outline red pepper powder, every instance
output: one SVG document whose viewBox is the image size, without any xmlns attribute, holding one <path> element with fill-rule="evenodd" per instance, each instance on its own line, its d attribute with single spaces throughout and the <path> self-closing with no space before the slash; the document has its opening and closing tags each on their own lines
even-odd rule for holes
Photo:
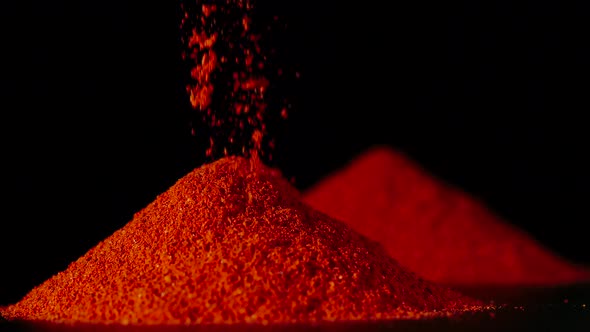
<svg viewBox="0 0 590 332">
<path fill-rule="evenodd" d="M 254 10 L 254 0 L 233 0 L 211 1 L 187 0 L 180 3 L 183 14 L 180 24 L 181 38 L 183 49 L 181 56 L 190 68 L 186 89 L 190 104 L 206 127 L 199 134 L 209 139 L 209 145 L 206 151 L 206 156 L 214 160 L 221 156 L 240 155 L 247 157 L 252 154 L 271 160 L 274 141 L 268 134 L 267 125 L 272 118 L 287 118 L 287 109 L 283 106 L 284 100 L 277 105 L 270 103 L 268 95 L 273 86 L 277 85 L 276 81 L 271 84 L 269 78 L 279 78 L 274 72 L 284 70 L 273 65 L 271 54 L 277 52 L 264 43 L 262 31 L 271 31 L 272 24 L 264 28 L 253 22 Z M 193 129 L 193 135 L 197 136 L 197 130 Z M 278 17 L 272 23 L 277 23 Z"/>
<path fill-rule="evenodd" d="M 557 285 L 590 282 L 590 272 L 588 268 L 578 266 L 551 252 L 528 234 L 505 221 L 479 201 L 456 188 L 435 178 L 405 155 L 385 146 L 376 146 L 355 158 L 347 165 L 319 182 L 304 193 L 305 199 L 309 204 L 335 218 L 344 221 L 356 231 L 378 242 L 403 266 L 430 280 L 451 285 L 523 285 L 528 286 Z"/>
<path fill-rule="evenodd" d="M 287 323 L 387 319 L 416 319 L 445 316 L 488 308 L 479 301 L 465 296 L 451 289 L 423 279 L 402 267 L 377 243 L 356 232 L 344 223 L 314 209 L 304 202 L 299 192 L 278 171 L 263 164 L 265 142 L 272 149 L 272 140 L 268 141 L 266 124 L 268 109 L 266 94 L 270 85 L 264 74 L 266 56 L 262 51 L 259 34 L 254 33 L 250 12 L 252 5 L 249 0 L 227 0 L 213 3 L 186 2 L 181 28 L 186 49 L 182 56 L 191 64 L 190 79 L 187 90 L 191 104 L 209 128 L 210 145 L 206 153 L 208 157 L 223 156 L 188 173 L 136 214 L 126 225 L 99 243 L 65 269 L 32 290 L 17 303 L 0 309 L 2 315 L 12 320 L 135 325 L 226 323 Z M 286 118 L 286 108 L 281 108 L 280 116 Z M 230 156 L 238 152 L 244 156 Z"/>
<path fill-rule="evenodd" d="M 68 323 L 80 322 L 111 324 L 277 323 L 439 317 L 482 308 L 482 304 L 450 289 L 422 279 L 402 267 L 377 244 L 360 235 L 341 222 L 311 208 L 301 200 L 300 194 L 277 170 L 247 158 L 234 156 L 223 158 L 195 169 L 183 177 L 144 208 L 135 214 L 130 222 L 99 243 L 65 269 L 33 289 L 20 301 L 2 310 L 2 314 L 9 319 L 46 321 Z"/>
</svg>

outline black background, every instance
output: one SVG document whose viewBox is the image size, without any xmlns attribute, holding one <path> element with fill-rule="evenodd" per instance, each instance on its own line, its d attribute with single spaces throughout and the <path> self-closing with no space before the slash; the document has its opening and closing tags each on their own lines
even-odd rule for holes
<svg viewBox="0 0 590 332">
<path fill-rule="evenodd" d="M 409 154 L 432 173 L 487 202 L 498 213 L 529 232 L 553 250 L 574 261 L 590 263 L 587 232 L 589 185 L 585 112 L 589 111 L 588 87 L 590 53 L 585 26 L 590 18 L 587 6 L 561 1 L 459 1 L 452 4 L 434 1 L 413 1 L 409 4 L 384 1 L 346 2 L 299 1 L 261 1 L 257 9 L 269 17 L 276 14 L 289 26 L 276 44 L 285 67 L 296 68 L 302 76 L 282 91 L 294 107 L 278 135 L 274 163 L 303 190 L 372 144 L 388 144 Z M 189 171 L 206 160 L 199 139 L 190 136 L 191 111 L 184 89 L 185 68 L 180 59 L 180 1 L 107 0 L 82 2 L 44 1 L 0 5 L 2 98 L 0 105 L 2 144 L 2 227 L 0 231 L 0 305 L 13 302 L 130 220 L 131 216 Z"/>
</svg>

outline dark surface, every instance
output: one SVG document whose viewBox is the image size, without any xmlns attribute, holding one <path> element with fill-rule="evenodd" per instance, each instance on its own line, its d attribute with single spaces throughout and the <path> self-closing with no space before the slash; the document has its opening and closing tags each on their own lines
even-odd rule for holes
<svg viewBox="0 0 590 332">
<path fill-rule="evenodd" d="M 561 286 L 544 287 L 542 286 L 503 286 L 499 285 L 477 286 L 448 285 L 466 295 L 479 299 L 487 303 L 492 303 L 508 307 L 543 308 L 550 308 L 554 306 L 568 307 L 563 305 L 571 304 L 576 305 L 588 305 L 590 301 L 590 284 L 581 283 Z"/>
<path fill-rule="evenodd" d="M 281 15 L 289 27 L 277 45 L 286 67 L 299 69 L 302 78 L 283 88 L 295 107 L 277 136 L 276 165 L 303 190 L 372 144 L 385 143 L 408 153 L 433 173 L 482 199 L 506 219 L 526 230 L 551 249 L 575 261 L 590 263 L 587 228 L 590 185 L 586 155 L 589 131 L 582 112 L 590 108 L 588 96 L 590 51 L 585 28 L 590 19 L 587 5 L 556 1 L 515 2 L 504 0 L 449 3 L 422 1 L 391 5 L 381 1 L 356 3 L 299 1 L 262 1 L 259 10 Z M 207 137 L 190 137 L 190 108 L 184 90 L 185 68 L 180 64 L 179 3 L 122 0 L 67 3 L 63 1 L 4 2 L 0 6 L 2 144 L 3 184 L 0 278 L 0 304 L 12 303 L 130 220 L 133 214 L 174 183 L 180 177 L 204 161 L 202 143 Z"/>
</svg>

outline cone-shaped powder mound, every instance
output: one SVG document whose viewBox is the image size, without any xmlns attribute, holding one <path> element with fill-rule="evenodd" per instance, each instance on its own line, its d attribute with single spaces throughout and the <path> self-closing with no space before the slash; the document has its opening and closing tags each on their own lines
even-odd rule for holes
<svg viewBox="0 0 590 332">
<path fill-rule="evenodd" d="M 242 323 L 248 322 L 267 323 L 432 317 L 478 308 L 479 302 L 465 297 L 452 290 L 421 279 L 411 272 L 404 270 L 375 243 L 353 231 L 344 224 L 310 208 L 300 200 L 299 193 L 275 170 L 240 157 L 227 157 L 193 170 L 135 215 L 130 222 L 94 247 L 67 268 L 32 290 L 19 302 L 5 309 L 3 315 L 11 319 L 106 323 L 141 324 Z"/>
<path fill-rule="evenodd" d="M 559 285 L 584 282 L 590 282 L 590 273 L 588 269 L 578 266 L 555 254 L 539 243 L 531 236 L 496 215 L 481 202 L 456 188 L 437 179 L 406 156 L 386 146 L 376 146 L 355 157 L 348 165 L 328 176 L 304 193 L 304 200 L 314 207 L 337 219 L 345 222 L 356 231 L 380 243 L 404 267 L 427 279 L 446 284 L 475 285 Z"/>
</svg>

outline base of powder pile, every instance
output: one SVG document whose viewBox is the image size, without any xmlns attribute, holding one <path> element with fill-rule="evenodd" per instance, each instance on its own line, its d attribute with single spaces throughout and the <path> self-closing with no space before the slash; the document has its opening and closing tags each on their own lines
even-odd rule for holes
<svg viewBox="0 0 590 332">
<path fill-rule="evenodd" d="M 149 326 L 110 324 L 59 323 L 26 321 L 10 321 L 2 318 L 1 314 L 4 307 L 0 307 L 0 331 L 87 332 L 117 331 L 122 332 L 149 332 L 153 331 L 174 332 L 197 331 L 274 331 L 278 332 L 297 331 L 337 332 L 344 331 L 393 331 L 408 330 L 420 332 L 473 331 L 478 331 L 483 328 L 493 331 L 586 331 L 590 330 L 590 284 L 579 284 L 560 287 L 503 287 L 499 286 L 481 287 L 458 286 L 457 289 L 467 294 L 497 305 L 478 308 L 476 310 L 450 315 L 415 319 L 307 323 L 281 324 L 222 324 L 184 325 L 153 325 Z"/>
<path fill-rule="evenodd" d="M 112 332 L 112 328 L 123 331 L 147 331 L 151 329 L 160 331 L 161 327 L 166 331 L 174 331 L 195 330 L 213 331 L 217 327 L 225 329 L 230 328 L 239 330 L 271 327 L 276 328 L 280 331 L 285 331 L 304 327 L 327 328 L 329 332 L 335 327 L 376 326 L 387 324 L 397 321 L 410 322 L 414 321 L 435 322 L 443 320 L 460 320 L 479 315 L 494 316 L 496 311 L 503 309 L 507 305 L 495 305 L 491 300 L 489 304 L 465 306 L 461 309 L 417 312 L 413 313 L 405 313 L 399 317 L 390 317 L 384 318 L 380 317 L 365 319 L 304 321 L 287 323 L 283 322 L 273 323 L 267 321 L 247 323 L 173 323 L 157 324 L 149 323 L 145 324 L 137 323 L 96 323 L 83 321 L 65 320 L 50 320 L 14 318 L 7 314 L 6 307 L 0 307 L 0 323 L 9 324 L 15 327 L 20 326 L 26 330 L 43 331 L 102 331 L 103 328 Z"/>
<path fill-rule="evenodd" d="M 7 332 L 14 331 L 72 332 L 100 332 L 104 331 L 131 332 L 149 332 L 154 331 L 171 332 L 200 331 L 204 332 L 223 331 L 260 331 L 264 332 L 311 331 L 321 332 L 362 331 L 410 331 L 423 332 L 478 331 L 484 328 L 491 331 L 511 331 L 516 329 L 520 331 L 590 331 L 590 305 L 575 303 L 561 303 L 560 305 L 550 304 L 523 306 L 504 305 L 492 311 L 480 311 L 444 318 L 391 320 L 324 323 L 310 324 L 272 324 L 268 325 L 248 324 L 237 324 L 229 325 L 209 324 L 193 326 L 174 325 L 158 326 L 79 324 L 67 324 L 36 322 L 13 322 L 0 320 L 0 330 Z"/>
</svg>

